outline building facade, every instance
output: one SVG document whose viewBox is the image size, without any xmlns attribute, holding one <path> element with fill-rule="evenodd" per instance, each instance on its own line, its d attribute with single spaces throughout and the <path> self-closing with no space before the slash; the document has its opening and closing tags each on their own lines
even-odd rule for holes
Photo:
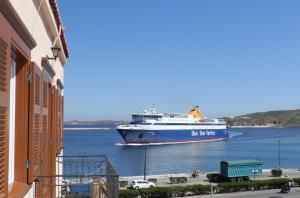
<svg viewBox="0 0 300 198">
<path fill-rule="evenodd" d="M 55 188 L 41 188 L 41 182 L 51 185 L 57 185 L 58 181 L 54 178 L 46 181 L 41 181 L 42 176 L 58 175 L 58 169 L 57 156 L 62 155 L 63 149 L 63 111 L 64 67 L 69 56 L 67 44 L 56 0 L 0 0 L 0 198 L 5 197 L 55 197 L 60 192 Z"/>
</svg>

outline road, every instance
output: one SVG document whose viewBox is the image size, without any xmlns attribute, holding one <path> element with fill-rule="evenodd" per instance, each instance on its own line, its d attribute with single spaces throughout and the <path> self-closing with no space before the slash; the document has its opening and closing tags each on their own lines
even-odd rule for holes
<svg viewBox="0 0 300 198">
<path fill-rule="evenodd" d="M 300 187 L 295 187 L 293 188 L 292 188 L 290 193 L 284 194 L 286 193 L 279 193 L 280 190 L 278 189 L 267 190 L 255 191 L 239 192 L 235 193 L 231 193 L 217 194 L 213 195 L 213 198 L 268 198 L 272 197 L 277 198 L 300 198 Z M 191 196 L 188 198 L 211 198 L 211 195 L 205 195 L 203 196 Z"/>
</svg>

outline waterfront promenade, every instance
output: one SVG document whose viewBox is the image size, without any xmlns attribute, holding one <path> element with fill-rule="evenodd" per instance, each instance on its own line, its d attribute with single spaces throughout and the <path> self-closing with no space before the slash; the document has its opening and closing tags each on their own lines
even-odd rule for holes
<svg viewBox="0 0 300 198">
<path fill-rule="evenodd" d="M 147 176 L 147 179 L 155 178 L 157 181 L 156 186 L 171 186 L 180 185 L 178 186 L 193 184 L 201 184 L 206 185 L 204 184 L 209 184 L 208 180 L 206 176 L 209 173 L 205 172 L 201 172 L 197 178 L 192 178 L 191 175 L 192 173 L 188 174 L 188 173 L 177 174 L 167 175 L 151 175 Z M 296 178 L 300 178 L 300 170 L 298 169 L 283 169 L 283 175 L 279 178 L 291 178 L 289 179 Z M 253 180 L 278 179 L 278 177 L 272 177 L 271 174 L 271 169 L 263 169 L 263 174 L 260 176 L 256 176 L 254 179 L 254 176 L 251 176 L 250 179 Z M 170 184 L 169 176 L 178 177 L 186 177 L 187 179 L 187 183 L 175 184 Z M 129 184 L 132 180 L 143 179 L 143 176 L 128 176 L 124 177 L 120 177 L 120 181 L 128 181 Z"/>
</svg>

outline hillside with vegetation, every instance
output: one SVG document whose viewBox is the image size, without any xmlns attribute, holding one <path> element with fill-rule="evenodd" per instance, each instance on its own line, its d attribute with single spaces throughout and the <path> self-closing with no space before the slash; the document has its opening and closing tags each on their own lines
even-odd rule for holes
<svg viewBox="0 0 300 198">
<path fill-rule="evenodd" d="M 244 115 L 235 117 L 233 118 L 225 118 L 229 126 L 240 126 L 261 127 L 279 127 L 296 128 L 300 127 L 300 109 L 296 109 L 298 110 L 282 110 L 278 111 L 258 112 Z"/>
<path fill-rule="evenodd" d="M 277 111 L 259 112 L 228 118 L 230 117 L 225 117 L 226 122 L 229 127 L 275 127 L 296 128 L 300 128 L 300 109 L 295 110 L 283 110 Z M 71 121 L 67 121 L 63 124 L 68 125 L 117 125 L 126 124 L 126 121 L 118 120 L 107 120 L 89 121 L 85 121 L 73 120 Z"/>
</svg>

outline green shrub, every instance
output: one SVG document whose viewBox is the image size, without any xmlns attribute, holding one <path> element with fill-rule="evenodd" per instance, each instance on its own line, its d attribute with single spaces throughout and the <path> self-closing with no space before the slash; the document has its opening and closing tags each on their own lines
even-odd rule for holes
<svg viewBox="0 0 300 198">
<path fill-rule="evenodd" d="M 180 183 L 186 183 L 187 181 L 187 177 L 178 177 L 179 184 Z"/>
<path fill-rule="evenodd" d="M 222 183 L 218 184 L 218 192 L 223 193 L 234 192 L 250 190 L 251 189 L 250 184 L 249 182 L 249 184 L 244 182 L 235 183 L 231 183 L 225 182 L 227 183 Z"/>
<path fill-rule="evenodd" d="M 289 179 L 284 179 L 277 179 L 267 180 L 247 181 L 235 183 L 222 183 L 218 184 L 218 192 L 222 193 L 233 192 L 245 191 L 252 190 L 274 189 L 278 189 L 289 182 Z"/>
<path fill-rule="evenodd" d="M 184 191 L 184 187 L 180 186 L 175 186 L 171 187 L 157 187 L 145 189 L 140 189 L 139 191 L 142 197 L 145 198 L 163 198 L 174 197 L 180 195 L 182 195 Z"/>
<path fill-rule="evenodd" d="M 170 177 L 170 181 L 172 184 L 175 183 L 186 183 L 187 181 L 187 177 Z"/>
<path fill-rule="evenodd" d="M 139 191 L 135 190 L 119 190 L 119 198 L 135 198 L 139 196 L 140 195 Z"/>
<path fill-rule="evenodd" d="M 297 183 L 300 187 L 300 178 L 294 178 L 293 180 L 296 185 Z"/>
<path fill-rule="evenodd" d="M 211 190 L 211 189 L 210 185 L 206 185 L 196 184 L 194 185 L 189 185 L 185 186 L 184 191 L 185 192 L 191 192 L 196 195 L 198 195 L 209 194 Z"/>
<path fill-rule="evenodd" d="M 218 173 L 210 173 L 206 175 L 206 176 L 210 183 L 211 182 L 216 182 L 220 181 L 221 177 L 222 176 Z"/>
<path fill-rule="evenodd" d="M 128 181 L 119 181 L 120 187 L 126 187 L 128 185 Z"/>
<path fill-rule="evenodd" d="M 186 187 L 182 186 L 172 186 L 174 187 L 169 187 L 171 188 L 169 193 L 170 193 L 172 197 L 176 197 L 181 196 L 184 194 L 184 188 Z"/>
<path fill-rule="evenodd" d="M 153 182 L 155 185 L 157 183 L 157 179 L 155 178 L 149 178 L 148 180 L 149 182 Z"/>
<path fill-rule="evenodd" d="M 275 177 L 280 177 L 282 174 L 282 170 L 280 169 L 272 169 L 271 172 L 272 176 Z"/>
</svg>

